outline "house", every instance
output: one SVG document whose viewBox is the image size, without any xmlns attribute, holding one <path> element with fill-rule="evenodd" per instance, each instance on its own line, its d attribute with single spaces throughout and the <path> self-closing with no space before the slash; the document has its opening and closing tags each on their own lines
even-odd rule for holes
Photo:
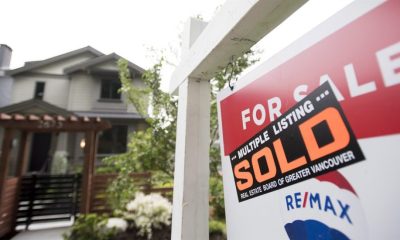
<svg viewBox="0 0 400 240">
<path fill-rule="evenodd" d="M 29 115 L 28 114 L 57 116 L 98 117 L 107 120 L 111 123 L 112 128 L 99 134 L 97 154 L 98 158 L 125 152 L 127 148 L 128 135 L 132 132 L 147 128 L 144 119 L 118 90 L 121 86 L 119 79 L 117 62 L 121 57 L 114 53 L 106 55 L 89 46 L 40 61 L 26 62 L 24 66 L 16 69 L 8 69 L 12 51 L 7 45 L 0 45 L 0 113 Z M 68 162 L 69 168 L 81 165 L 83 159 L 84 133 L 62 133 L 34 133 L 31 137 L 29 166 L 27 166 L 27 172 L 48 172 L 56 166 L 55 162 Z M 129 69 L 133 80 L 133 84 L 137 86 L 144 86 L 140 76 L 145 70 L 129 61 Z"/>
</svg>

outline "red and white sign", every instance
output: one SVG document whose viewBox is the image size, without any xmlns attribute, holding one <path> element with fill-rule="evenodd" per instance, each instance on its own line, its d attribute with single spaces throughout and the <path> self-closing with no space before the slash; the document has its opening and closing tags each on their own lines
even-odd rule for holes
<svg viewBox="0 0 400 240">
<path fill-rule="evenodd" d="M 400 1 L 395 0 L 387 1 L 356 1 L 270 60 L 265 63 L 239 81 L 233 92 L 226 88 L 218 96 L 218 102 L 225 201 L 229 239 L 313 239 L 315 232 L 305 232 L 310 226 L 317 226 L 318 231 L 331 234 L 323 239 L 400 239 L 400 212 L 397 207 L 400 200 L 400 160 L 400 26 Z M 273 182 L 265 183 L 258 179 L 267 179 L 271 171 L 270 166 L 278 166 L 273 170 L 279 172 L 280 162 L 278 154 L 274 148 L 265 150 L 263 154 L 253 153 L 260 158 L 247 160 L 245 156 L 234 156 L 238 149 L 244 149 L 241 153 L 252 150 L 256 143 L 246 148 L 242 148 L 251 141 L 267 142 L 271 138 L 265 130 L 271 128 L 280 117 L 288 116 L 288 111 L 325 82 L 329 82 L 332 91 L 336 97 L 363 153 L 365 160 L 298 183 L 239 201 L 241 196 L 237 190 L 237 186 L 241 186 L 245 197 L 247 186 L 261 186 L 250 190 L 248 195 L 266 188 L 273 187 Z M 290 165 L 289 153 L 286 152 L 285 164 Z M 310 163 L 314 163 L 307 157 L 301 161 Z M 299 156 L 292 156 L 292 160 L 300 160 Z M 260 166 L 263 161 L 267 162 L 265 167 Z M 257 165 L 257 175 L 252 169 Z M 265 143 L 274 146 L 283 146 L 272 143 Z M 233 169 L 234 163 L 240 166 Z M 308 237 L 299 236 L 300 232 Z M 268 165 L 274 160 L 276 164 Z M 289 176 L 294 175 L 288 170 Z M 237 164 L 238 160 L 245 160 Z"/>
<path fill-rule="evenodd" d="M 400 133 L 400 101 L 392 101 L 399 97 L 400 83 L 400 26 L 400 1 L 388 1 L 375 9 L 338 30 L 332 34 L 243 88 L 220 101 L 220 109 L 223 129 L 224 153 L 228 154 L 263 128 L 323 82 L 329 81 L 336 92 L 336 96 L 340 102 L 355 133 L 356 137 L 361 138 Z"/>
</svg>

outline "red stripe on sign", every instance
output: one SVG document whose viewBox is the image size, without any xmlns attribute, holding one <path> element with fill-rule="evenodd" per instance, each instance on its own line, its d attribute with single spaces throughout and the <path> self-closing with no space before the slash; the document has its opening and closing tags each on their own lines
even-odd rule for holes
<svg viewBox="0 0 400 240">
<path fill-rule="evenodd" d="M 306 206 L 308 196 L 308 192 L 305 192 L 305 194 L 303 204 L 303 208 L 307 207 Z"/>
<path fill-rule="evenodd" d="M 358 196 L 351 184 L 347 181 L 347 180 L 340 172 L 336 170 L 336 171 L 329 172 L 325 174 L 316 177 L 314 178 L 322 182 L 329 182 L 337 186 L 338 188 L 346 190 L 352 193 L 357 196 Z"/>
<path fill-rule="evenodd" d="M 396 0 L 386 1 L 386 2 L 352 22 L 258 79 L 221 101 L 220 104 L 225 156 L 229 154 L 269 124 L 271 118 L 276 119 L 277 114 L 283 113 L 296 103 L 296 96 L 306 95 L 316 88 L 322 82 L 327 81 L 331 82 L 349 122 L 357 138 L 362 138 L 400 133 L 400 75 L 398 71 L 400 67 L 400 61 L 397 57 L 400 53 L 400 28 L 398 24 L 400 20 L 400 1 Z"/>
</svg>

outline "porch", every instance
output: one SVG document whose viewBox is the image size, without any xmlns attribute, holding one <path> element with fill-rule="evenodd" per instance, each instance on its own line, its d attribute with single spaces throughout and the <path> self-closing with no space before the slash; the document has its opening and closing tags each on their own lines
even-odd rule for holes
<svg viewBox="0 0 400 240">
<path fill-rule="evenodd" d="M 67 116 L 56 115 L 52 116 L 47 115 L 39 116 L 31 114 L 25 116 L 18 114 L 8 114 L 0 113 L 0 126 L 4 131 L 0 162 L 0 237 L 12 234 L 18 226 L 24 226 L 26 230 L 33 222 L 47 222 L 67 220 L 73 220 L 76 213 L 88 213 L 91 209 L 91 202 L 93 197 L 92 192 L 94 176 L 94 163 L 95 159 L 98 133 L 111 127 L 109 123 L 98 118 L 78 117 L 73 115 Z M 59 133 L 62 132 L 81 132 L 85 134 L 84 160 L 82 176 L 74 176 L 62 175 L 58 176 L 32 175 L 26 175 L 28 160 L 28 149 L 30 136 L 35 133 Z M 14 174 L 10 174 L 10 157 L 16 158 Z M 18 145 L 16 139 L 19 134 Z"/>
</svg>

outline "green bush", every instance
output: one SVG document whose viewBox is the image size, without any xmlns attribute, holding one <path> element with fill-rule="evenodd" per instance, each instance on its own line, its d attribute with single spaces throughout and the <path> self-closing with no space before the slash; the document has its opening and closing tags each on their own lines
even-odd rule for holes
<svg viewBox="0 0 400 240">
<path fill-rule="evenodd" d="M 226 238 L 226 226 L 224 222 L 216 220 L 211 220 L 209 223 L 209 232 L 210 236 L 216 235 L 220 236 L 224 238 Z"/>
<path fill-rule="evenodd" d="M 210 187 L 210 205 L 212 212 L 211 218 L 213 219 L 220 220 L 224 220 L 225 218 L 224 196 L 223 191 L 223 187 L 222 178 L 219 176 L 212 176 L 209 181 Z"/>
<path fill-rule="evenodd" d="M 116 179 L 115 179 L 111 182 L 107 188 L 106 192 L 107 196 L 107 201 L 108 203 L 111 207 L 117 213 L 124 210 L 126 206 L 127 203 L 132 199 L 133 199 L 138 188 L 136 184 L 132 178 L 128 175 L 123 174 L 119 174 Z"/>
<path fill-rule="evenodd" d="M 108 240 L 115 236 L 118 232 L 114 229 L 106 229 L 107 220 L 107 216 L 100 216 L 96 214 L 88 214 L 86 215 L 82 215 L 77 218 L 74 224 L 71 229 L 68 233 L 63 234 L 63 239 L 66 240 Z"/>
</svg>

